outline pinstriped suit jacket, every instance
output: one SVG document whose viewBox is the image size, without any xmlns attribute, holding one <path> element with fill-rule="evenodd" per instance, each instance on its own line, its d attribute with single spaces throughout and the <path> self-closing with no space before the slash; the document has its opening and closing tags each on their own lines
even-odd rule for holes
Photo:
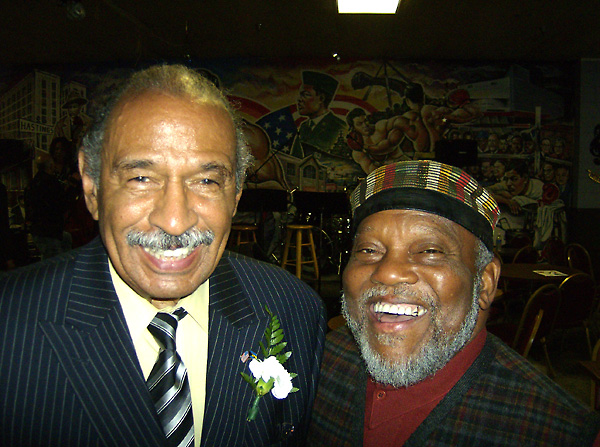
<svg viewBox="0 0 600 447">
<path fill-rule="evenodd" d="M 0 283 L 0 446 L 107 446 L 148 447 L 164 445 L 165 440 L 150 399 L 125 320 L 110 278 L 106 251 L 98 239 L 85 247 L 42 263 L 38 263 L 2 277 Z M 207 446 L 302 445 L 315 392 L 324 334 L 324 313 L 321 301 L 309 287 L 281 269 L 236 255 L 225 254 L 210 279 L 210 318 L 206 405 L 202 441 Z M 285 366 L 299 376 L 292 381 L 301 390 L 280 401 L 269 395 L 261 399 L 259 417 L 253 422 L 245 422 L 245 414 L 254 395 L 238 373 L 248 366 L 240 362 L 240 354 L 247 350 L 258 351 L 268 318 L 264 310 L 265 304 L 280 318 L 292 356 Z"/>
</svg>

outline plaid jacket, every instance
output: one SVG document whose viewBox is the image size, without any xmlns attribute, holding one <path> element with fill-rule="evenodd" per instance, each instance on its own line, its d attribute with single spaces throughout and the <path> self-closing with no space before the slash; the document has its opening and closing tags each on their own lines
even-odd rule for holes
<svg viewBox="0 0 600 447">
<path fill-rule="evenodd" d="M 465 374 L 406 442 L 405 446 L 516 446 L 591 446 L 600 429 L 600 416 L 582 405 L 496 337 L 488 333 L 482 352 Z M 348 329 L 344 327 L 328 334 L 317 397 L 315 401 L 308 442 L 308 446 L 346 447 L 362 446 L 367 375 L 357 347 Z"/>
</svg>

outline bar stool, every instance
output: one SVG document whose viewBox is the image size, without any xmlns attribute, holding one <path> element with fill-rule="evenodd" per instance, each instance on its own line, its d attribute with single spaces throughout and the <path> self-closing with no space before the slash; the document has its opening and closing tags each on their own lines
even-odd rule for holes
<svg viewBox="0 0 600 447">
<path fill-rule="evenodd" d="M 303 264 L 312 264 L 314 267 L 315 280 L 319 280 L 319 270 L 314 240 L 312 231 L 314 227 L 312 225 L 302 224 L 288 224 L 287 226 L 285 246 L 284 247 L 281 266 L 285 269 L 289 265 L 295 265 L 296 276 L 301 279 L 302 267 Z M 310 247 L 310 259 L 303 262 L 302 251 L 303 247 Z M 288 259 L 290 246 L 295 247 L 295 257 Z M 309 242 L 303 242 L 303 233 L 305 233 Z M 294 236 L 295 244 L 291 242 L 292 240 L 292 236 Z"/>
<path fill-rule="evenodd" d="M 239 248 L 241 245 L 248 244 L 256 243 L 257 241 L 256 232 L 258 228 L 256 225 L 248 224 L 234 224 L 231 228 L 228 244 L 231 247 L 235 242 L 235 246 Z"/>
</svg>

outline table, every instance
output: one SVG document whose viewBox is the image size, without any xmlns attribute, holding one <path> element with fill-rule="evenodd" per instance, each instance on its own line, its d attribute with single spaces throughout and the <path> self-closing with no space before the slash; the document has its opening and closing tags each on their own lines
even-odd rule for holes
<svg viewBox="0 0 600 447">
<path fill-rule="evenodd" d="M 575 273 L 579 273 L 582 271 L 568 266 L 556 265 L 545 263 L 519 263 L 515 264 L 511 263 L 506 263 L 502 265 L 500 277 L 503 279 L 512 280 L 521 280 L 533 282 L 548 283 L 560 283 L 569 276 Z M 545 275 L 538 273 L 540 271 L 563 273 L 560 275 Z"/>
<path fill-rule="evenodd" d="M 545 284 L 552 283 L 558 285 L 569 276 L 575 273 L 581 273 L 580 270 L 566 266 L 543 263 L 504 263 L 501 268 L 500 278 L 505 281 L 509 282 L 512 286 L 521 284 L 520 288 L 526 290 L 528 294 L 525 299 L 529 297 L 537 288 Z M 560 273 L 561 274 L 547 275 L 537 273 L 541 271 Z"/>
</svg>

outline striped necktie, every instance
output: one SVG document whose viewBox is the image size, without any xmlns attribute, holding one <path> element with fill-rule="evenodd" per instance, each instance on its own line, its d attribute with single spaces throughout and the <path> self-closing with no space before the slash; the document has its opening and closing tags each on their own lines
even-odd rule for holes
<svg viewBox="0 0 600 447">
<path fill-rule="evenodd" d="M 175 334 L 179 320 L 188 314 L 183 308 L 178 308 L 173 314 L 158 312 L 147 328 L 162 348 L 155 364 L 147 380 L 147 384 L 158 415 L 170 447 L 181 447 L 193 445 L 194 439 L 193 416 L 191 406 L 191 396 L 186 368 L 176 350 L 175 339 Z"/>
</svg>

